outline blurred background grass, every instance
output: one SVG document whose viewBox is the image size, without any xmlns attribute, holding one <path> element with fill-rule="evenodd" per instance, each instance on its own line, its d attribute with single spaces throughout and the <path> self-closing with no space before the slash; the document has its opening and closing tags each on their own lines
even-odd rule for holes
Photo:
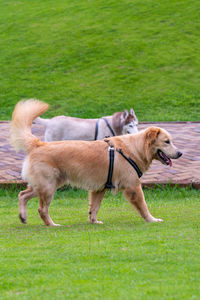
<svg viewBox="0 0 200 300">
<path fill-rule="evenodd" d="M 13 108 L 16 102 L 23 98 L 37 98 L 51 104 L 50 109 L 45 116 L 51 116 L 62 114 L 80 117 L 98 117 L 133 107 L 140 121 L 176 121 L 180 120 L 200 121 L 200 62 L 199 58 L 200 40 L 200 20 L 199 15 L 200 1 L 167 0 L 163 1 L 143 0 L 119 0 L 69 1 L 36 0 L 32 1 L 0 0 L 0 105 L 0 120 L 10 119 Z"/>
</svg>

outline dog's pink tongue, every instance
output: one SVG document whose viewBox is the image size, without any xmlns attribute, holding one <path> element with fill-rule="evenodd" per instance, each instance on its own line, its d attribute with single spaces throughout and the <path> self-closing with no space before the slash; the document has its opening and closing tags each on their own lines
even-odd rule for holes
<svg viewBox="0 0 200 300">
<path fill-rule="evenodd" d="M 163 153 L 162 153 L 164 158 L 166 162 L 167 163 L 171 166 L 170 167 L 172 166 L 172 162 L 170 158 L 168 157 Z"/>
</svg>

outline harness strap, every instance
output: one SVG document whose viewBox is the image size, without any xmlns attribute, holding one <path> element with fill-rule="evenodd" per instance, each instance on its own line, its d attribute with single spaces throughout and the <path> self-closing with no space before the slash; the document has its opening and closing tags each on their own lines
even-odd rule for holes
<svg viewBox="0 0 200 300">
<path fill-rule="evenodd" d="M 102 118 L 105 122 L 107 126 L 111 132 L 114 137 L 115 135 L 115 134 L 107 119 L 103 117 Z"/>
<path fill-rule="evenodd" d="M 109 152 L 109 169 L 108 174 L 107 181 L 105 185 L 105 188 L 110 189 L 115 187 L 112 183 L 112 179 L 114 163 L 114 152 L 115 150 L 113 146 L 109 146 L 108 150 Z M 143 174 L 135 162 L 129 157 L 125 156 L 122 150 L 120 149 L 116 149 L 116 151 L 122 155 L 129 163 L 134 168 L 137 173 L 139 178 L 143 175 Z"/>
<path fill-rule="evenodd" d="M 100 119 L 99 118 L 96 122 L 95 129 L 95 135 L 94 140 L 97 140 L 98 132 L 98 128 Z"/>
<path fill-rule="evenodd" d="M 115 136 L 115 134 L 107 119 L 102 117 L 103 118 L 101 118 L 96 121 L 95 130 L 95 135 L 94 140 L 97 140 L 98 135 L 99 123 L 100 120 L 103 119 L 109 129 L 113 136 Z"/>
<path fill-rule="evenodd" d="M 116 149 L 116 151 L 122 155 L 131 165 L 135 170 L 137 172 L 139 179 L 143 174 L 137 165 L 130 157 L 128 159 L 128 157 L 124 155 L 123 151 L 120 149 Z"/>
<path fill-rule="evenodd" d="M 105 188 L 112 189 L 110 188 L 115 188 L 115 187 L 112 183 L 113 168 L 114 166 L 114 148 L 111 146 L 110 145 L 108 149 L 109 153 L 109 169 L 108 174 L 107 181 L 105 185 Z"/>
</svg>

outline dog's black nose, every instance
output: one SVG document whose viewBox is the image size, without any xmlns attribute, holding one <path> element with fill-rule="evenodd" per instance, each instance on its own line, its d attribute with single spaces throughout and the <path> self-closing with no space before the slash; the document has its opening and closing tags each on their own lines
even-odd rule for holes
<svg viewBox="0 0 200 300">
<path fill-rule="evenodd" d="M 177 155 L 177 159 L 178 158 L 182 156 L 182 152 L 178 151 Z"/>
</svg>

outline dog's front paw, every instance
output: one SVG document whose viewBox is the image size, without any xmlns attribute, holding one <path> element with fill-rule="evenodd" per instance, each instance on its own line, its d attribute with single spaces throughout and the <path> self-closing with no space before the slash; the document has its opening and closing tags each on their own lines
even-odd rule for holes
<svg viewBox="0 0 200 300">
<path fill-rule="evenodd" d="M 152 218 L 152 219 L 147 222 L 163 222 L 163 220 L 158 218 Z"/>
<path fill-rule="evenodd" d="M 53 223 L 48 226 L 58 226 L 56 227 L 62 226 L 62 225 L 54 223 Z"/>
</svg>

